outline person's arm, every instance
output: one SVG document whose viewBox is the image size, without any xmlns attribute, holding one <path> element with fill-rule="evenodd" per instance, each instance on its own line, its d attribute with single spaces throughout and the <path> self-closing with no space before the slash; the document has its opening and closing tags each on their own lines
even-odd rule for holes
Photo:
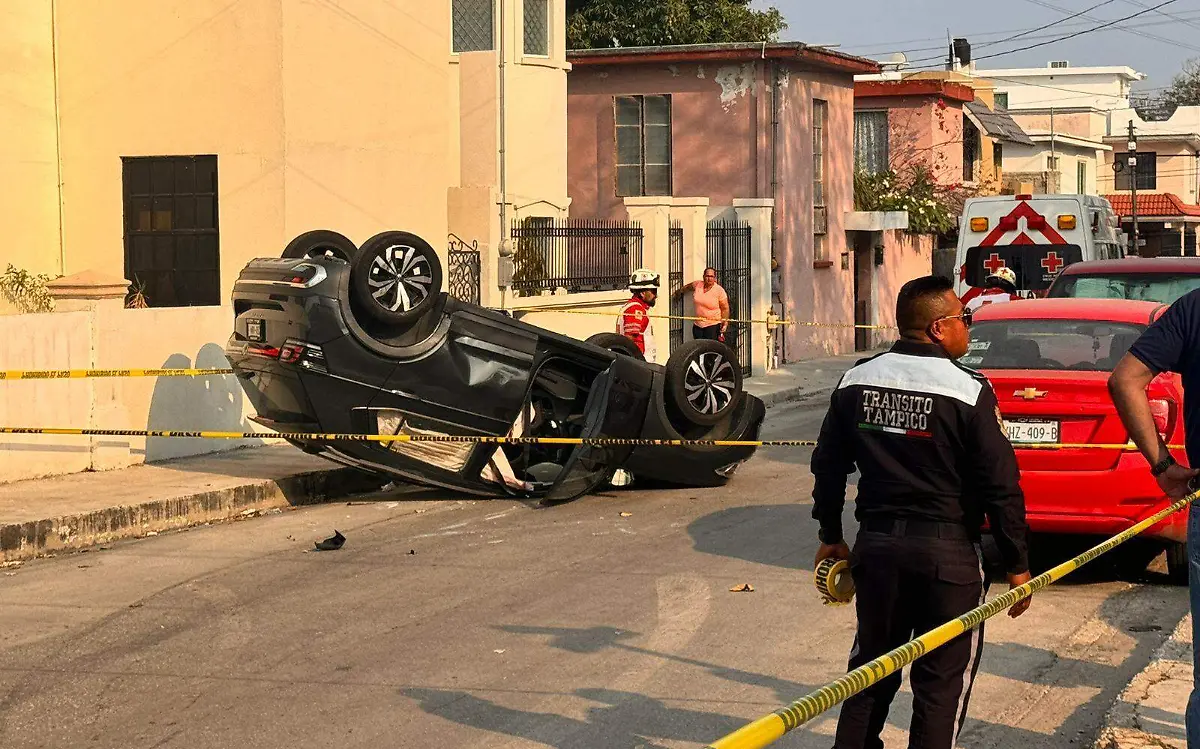
<svg viewBox="0 0 1200 749">
<path fill-rule="evenodd" d="M 676 297 L 681 295 L 693 289 L 697 282 L 698 281 L 693 281 L 685 284 L 675 291 L 671 292 L 671 297 Z"/>
<path fill-rule="evenodd" d="M 1155 477 L 1160 488 L 1170 498 L 1177 499 L 1189 494 L 1188 482 L 1200 472 L 1184 468 L 1175 463 L 1155 426 L 1146 389 L 1155 376 L 1163 371 L 1177 371 L 1181 368 L 1188 341 L 1188 307 L 1194 300 L 1190 298 L 1176 303 L 1138 339 L 1117 365 L 1108 381 L 1108 389 L 1121 420 L 1133 441 L 1152 468 L 1166 460 L 1170 464 Z"/>
<path fill-rule="evenodd" d="M 1022 585 L 1030 580 L 1024 494 L 1019 483 L 1019 472 L 1012 444 L 1002 430 L 1000 413 L 994 391 L 984 382 L 976 405 L 967 421 L 964 439 L 966 463 L 963 479 L 966 487 L 980 501 L 1003 560 L 1010 589 Z M 1010 608 L 1009 615 L 1014 618 L 1024 613 L 1029 607 L 1031 599 L 1027 597 Z"/>
<path fill-rule="evenodd" d="M 835 390 L 830 400 L 830 406 L 823 422 L 810 465 L 814 480 L 812 517 L 819 522 L 821 542 L 816 555 L 815 565 L 827 558 L 844 559 L 849 558 L 849 550 L 843 535 L 842 520 L 848 476 L 855 470 L 853 444 L 846 434 L 847 430 L 843 423 L 845 416 L 839 404 L 839 391 Z"/>
<path fill-rule="evenodd" d="M 730 310 L 727 294 L 722 287 L 718 300 L 722 320 L 721 327 L 721 333 L 724 334 L 727 330 L 729 324 Z"/>
</svg>

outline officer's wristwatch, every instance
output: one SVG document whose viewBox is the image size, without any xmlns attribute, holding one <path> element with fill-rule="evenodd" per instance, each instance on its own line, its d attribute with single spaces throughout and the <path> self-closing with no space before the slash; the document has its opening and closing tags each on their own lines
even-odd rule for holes
<svg viewBox="0 0 1200 749">
<path fill-rule="evenodd" d="M 840 532 L 832 531 L 823 528 L 819 528 L 818 533 L 818 538 L 821 543 L 827 545 L 833 545 L 843 542 L 843 537 Z"/>
<path fill-rule="evenodd" d="M 1171 466 L 1176 464 L 1175 459 L 1169 454 L 1168 454 L 1151 467 L 1151 473 L 1156 478 L 1166 472 Z"/>
</svg>

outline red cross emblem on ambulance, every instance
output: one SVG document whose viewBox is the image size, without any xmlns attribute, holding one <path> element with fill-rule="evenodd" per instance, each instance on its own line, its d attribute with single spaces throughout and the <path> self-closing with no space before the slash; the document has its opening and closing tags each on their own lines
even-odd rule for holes
<svg viewBox="0 0 1200 749">
<path fill-rule="evenodd" d="M 984 267 L 988 270 L 989 274 L 995 274 L 1000 269 L 1005 267 L 1006 265 L 1005 261 L 1000 257 L 998 253 L 991 253 L 989 257 L 983 262 Z"/>
<path fill-rule="evenodd" d="M 1056 274 L 1060 268 L 1064 265 L 1064 260 L 1058 256 L 1057 252 L 1051 250 L 1041 262 L 1040 265 L 1044 268 L 1051 274 Z"/>
</svg>

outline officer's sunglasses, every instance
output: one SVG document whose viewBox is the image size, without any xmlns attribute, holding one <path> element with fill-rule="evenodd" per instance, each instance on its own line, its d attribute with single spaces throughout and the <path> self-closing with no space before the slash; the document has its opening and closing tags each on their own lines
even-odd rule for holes
<svg viewBox="0 0 1200 749">
<path fill-rule="evenodd" d="M 956 319 L 961 319 L 965 327 L 971 327 L 973 320 L 973 315 L 971 310 L 964 308 L 963 312 L 960 314 L 942 317 L 933 322 L 937 322 L 941 320 Z"/>
</svg>

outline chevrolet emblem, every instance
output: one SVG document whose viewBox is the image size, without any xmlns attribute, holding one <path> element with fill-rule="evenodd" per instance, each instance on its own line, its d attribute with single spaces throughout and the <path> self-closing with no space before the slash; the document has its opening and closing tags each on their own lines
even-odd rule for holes
<svg viewBox="0 0 1200 749">
<path fill-rule="evenodd" d="M 1046 395 L 1048 392 L 1038 390 L 1032 387 L 1029 387 L 1023 390 L 1018 390 L 1014 391 L 1014 397 L 1020 397 L 1031 401 Z"/>
</svg>

